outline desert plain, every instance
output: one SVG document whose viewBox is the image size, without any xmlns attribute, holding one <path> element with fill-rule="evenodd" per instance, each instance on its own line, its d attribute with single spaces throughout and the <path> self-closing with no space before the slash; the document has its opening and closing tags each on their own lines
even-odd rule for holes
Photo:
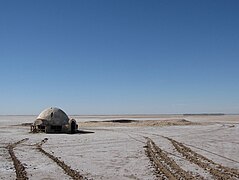
<svg viewBox="0 0 239 180">
<path fill-rule="evenodd" d="M 170 179 L 239 179 L 239 115 L 144 115 L 84 116 L 69 116 L 76 120 L 79 126 L 79 133 L 73 134 L 58 134 L 30 133 L 29 123 L 33 123 L 37 116 L 0 116 L 0 179 L 60 179 L 111 179 L 118 180 L 135 179 L 139 180 Z"/>
</svg>

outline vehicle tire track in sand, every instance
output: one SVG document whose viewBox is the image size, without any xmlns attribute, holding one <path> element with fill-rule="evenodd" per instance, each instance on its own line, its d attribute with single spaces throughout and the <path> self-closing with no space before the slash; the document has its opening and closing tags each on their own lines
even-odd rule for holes
<svg viewBox="0 0 239 180">
<path fill-rule="evenodd" d="M 75 180 L 81 180 L 85 179 L 86 180 L 87 178 L 82 176 L 78 171 L 71 169 L 71 167 L 65 164 L 64 161 L 59 160 L 58 158 L 47 152 L 42 148 L 42 145 L 48 140 L 46 137 L 45 139 L 40 142 L 41 143 L 36 144 L 37 148 L 38 152 L 39 151 L 51 159 L 59 166 L 64 170 L 66 174 L 73 178 Z"/>
<path fill-rule="evenodd" d="M 28 180 L 27 173 L 25 169 L 25 168 L 21 162 L 16 156 L 14 152 L 14 148 L 19 144 L 24 142 L 28 140 L 28 138 L 24 138 L 26 139 L 23 139 L 19 141 L 12 144 L 10 144 L 5 148 L 7 148 L 13 162 L 15 170 L 16 170 L 16 179 L 19 180 Z"/>
<path fill-rule="evenodd" d="M 239 162 L 235 160 L 228 157 L 223 156 L 219 154 L 215 153 L 211 151 L 209 151 L 205 149 L 197 147 L 192 145 L 186 144 L 184 142 L 184 145 L 190 146 L 195 148 L 206 152 L 214 155 L 224 159 L 228 160 L 232 162 L 239 163 Z M 167 139 L 169 138 L 162 135 L 153 133 L 142 132 L 145 134 L 157 136 L 162 137 Z M 235 142 L 228 142 L 230 143 L 234 143 L 235 145 Z M 171 136 L 169 137 L 173 137 L 175 136 Z M 218 141 L 220 140 L 216 140 L 214 141 Z M 210 140 L 209 138 L 208 140 Z M 213 140 L 212 138 L 211 140 Z M 224 142 L 223 140 L 222 142 Z"/>
<path fill-rule="evenodd" d="M 223 166 L 217 163 L 216 163 L 209 159 L 193 151 L 193 150 L 179 142 L 167 137 L 164 137 L 167 139 L 172 142 L 172 143 L 176 150 L 180 153 L 187 159 L 191 162 L 198 165 L 200 167 L 211 173 L 216 179 L 226 179 L 239 178 L 239 171 L 236 169 L 231 168 Z"/>
<path fill-rule="evenodd" d="M 187 172 L 178 166 L 174 160 L 168 157 L 166 153 L 164 152 L 157 146 L 155 144 L 150 138 L 146 137 L 145 137 L 147 141 L 146 149 L 146 153 L 147 155 L 154 165 L 159 175 L 162 179 L 166 179 L 167 178 L 171 180 L 184 179 L 204 179 L 201 177 L 197 177 L 191 176 L 193 175 L 188 172 Z"/>
</svg>

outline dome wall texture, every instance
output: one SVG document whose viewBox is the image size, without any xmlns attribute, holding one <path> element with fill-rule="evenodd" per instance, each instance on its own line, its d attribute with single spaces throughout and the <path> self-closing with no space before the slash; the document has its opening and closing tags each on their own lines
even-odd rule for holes
<svg viewBox="0 0 239 180">
<path fill-rule="evenodd" d="M 46 122 L 50 125 L 64 125 L 68 124 L 69 120 L 69 118 L 66 113 L 62 110 L 58 108 L 51 108 L 53 107 L 46 109 L 40 113 L 38 117 L 37 116 L 37 120 L 41 120 L 48 121 Z"/>
</svg>

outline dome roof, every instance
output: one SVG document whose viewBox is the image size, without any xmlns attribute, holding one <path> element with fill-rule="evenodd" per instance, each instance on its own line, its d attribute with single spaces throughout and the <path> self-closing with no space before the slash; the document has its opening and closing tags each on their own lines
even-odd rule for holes
<svg viewBox="0 0 239 180">
<path fill-rule="evenodd" d="M 48 108 L 42 111 L 37 118 L 37 120 L 43 120 L 48 121 L 49 124 L 59 125 L 63 125 L 68 123 L 69 119 L 69 118 L 64 111 L 58 108 L 52 107 L 50 108 Z"/>
</svg>

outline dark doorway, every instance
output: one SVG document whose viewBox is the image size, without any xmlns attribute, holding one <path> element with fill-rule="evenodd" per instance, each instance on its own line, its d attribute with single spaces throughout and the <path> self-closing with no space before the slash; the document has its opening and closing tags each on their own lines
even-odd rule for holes
<svg viewBox="0 0 239 180">
<path fill-rule="evenodd" d="M 75 133 L 76 129 L 76 122 L 75 121 L 71 121 L 71 133 Z"/>
<path fill-rule="evenodd" d="M 46 127 L 43 125 L 38 125 L 38 130 L 42 132 L 45 132 Z"/>
<path fill-rule="evenodd" d="M 51 126 L 51 130 L 54 132 L 61 132 L 62 130 L 62 126 Z"/>
</svg>

